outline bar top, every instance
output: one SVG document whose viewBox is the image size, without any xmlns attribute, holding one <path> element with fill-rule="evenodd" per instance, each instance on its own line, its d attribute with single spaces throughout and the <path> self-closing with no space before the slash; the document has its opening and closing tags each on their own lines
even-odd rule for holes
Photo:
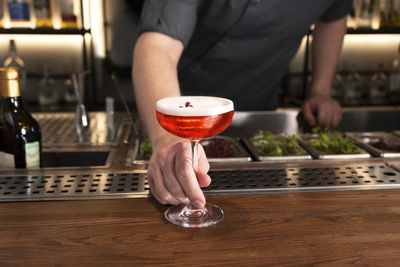
<svg viewBox="0 0 400 267">
<path fill-rule="evenodd" d="M 225 219 L 216 225 L 208 228 L 194 229 L 184 229 L 171 224 L 164 219 L 163 214 L 167 207 L 159 204 L 153 199 L 88 200 L 76 201 L 15 202 L 0 203 L 0 265 L 31 265 L 35 266 L 54 265 L 94 265 L 101 266 L 120 265 L 141 266 L 145 265 L 170 266 L 211 266 L 276 265 L 280 266 L 307 265 L 339 266 L 352 265 L 387 265 L 392 266 L 400 261 L 400 197 L 399 190 L 371 190 L 336 192 L 264 194 L 244 195 L 206 196 L 208 201 L 221 207 L 225 213 Z"/>
</svg>

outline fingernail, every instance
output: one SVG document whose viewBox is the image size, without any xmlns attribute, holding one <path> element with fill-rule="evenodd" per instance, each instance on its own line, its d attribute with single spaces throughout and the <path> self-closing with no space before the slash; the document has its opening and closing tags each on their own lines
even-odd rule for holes
<svg viewBox="0 0 400 267">
<path fill-rule="evenodd" d="M 192 203 L 196 208 L 203 208 L 204 207 L 204 203 L 201 201 L 197 200 Z"/>
</svg>

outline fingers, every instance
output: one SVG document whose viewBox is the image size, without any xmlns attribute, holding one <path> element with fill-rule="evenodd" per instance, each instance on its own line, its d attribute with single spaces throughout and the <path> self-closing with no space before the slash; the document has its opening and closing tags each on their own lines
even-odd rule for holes
<svg viewBox="0 0 400 267">
<path fill-rule="evenodd" d="M 317 120 L 316 124 L 324 128 L 330 128 L 331 123 L 332 119 L 332 114 L 330 111 L 323 107 L 320 107 L 317 112 Z"/>
<path fill-rule="evenodd" d="M 338 103 L 332 99 L 328 98 L 315 97 L 308 100 L 303 106 L 303 110 L 305 119 L 309 122 L 311 126 L 317 125 L 325 128 L 334 128 L 338 126 L 341 120 L 341 109 Z"/>
<path fill-rule="evenodd" d="M 332 100 L 332 101 L 327 102 L 317 106 L 317 115 L 318 113 L 317 121 L 317 125 L 328 128 L 335 128 L 340 123 L 341 117 L 341 111 L 340 107 L 337 103 L 337 102 Z"/>
<path fill-rule="evenodd" d="M 211 181 L 211 179 L 209 175 L 205 173 L 197 171 L 196 174 L 197 180 L 199 184 L 200 187 L 206 187 L 210 185 Z"/>
<path fill-rule="evenodd" d="M 165 166 L 161 168 L 162 172 L 162 176 L 164 179 L 164 184 L 169 193 L 177 199 L 182 203 L 184 203 L 188 200 L 180 185 L 175 174 L 174 166 L 175 164 L 175 158 L 169 158 L 170 154 L 169 152 L 165 150 L 163 151 L 164 155 L 160 155 L 160 158 L 164 160 L 161 162 L 161 166 Z"/>
<path fill-rule="evenodd" d="M 175 173 L 178 181 L 183 190 L 186 194 L 189 199 L 195 206 L 200 208 L 205 205 L 205 198 L 203 193 L 200 187 L 194 170 L 192 165 L 191 152 L 191 146 L 187 143 L 182 142 L 175 145 L 177 150 L 181 152 L 176 154 L 175 165 Z"/>
<path fill-rule="evenodd" d="M 175 205 L 181 203 L 181 201 L 174 197 L 167 189 L 164 184 L 163 180 L 161 179 L 162 175 L 162 174 L 159 168 L 154 164 L 150 163 L 148 172 L 147 177 L 152 195 L 162 204 L 171 204 Z"/>
<path fill-rule="evenodd" d="M 197 180 L 201 188 L 202 187 L 206 187 L 210 185 L 211 181 L 211 179 L 209 175 L 206 174 L 208 173 L 210 166 L 203 148 L 200 144 L 199 147 L 199 154 L 198 171 L 196 171 Z"/>
<path fill-rule="evenodd" d="M 209 185 L 211 180 L 207 173 L 209 166 L 203 148 L 199 145 L 198 171 L 195 172 L 192 165 L 192 155 L 190 143 L 182 141 L 154 152 L 149 164 L 148 173 L 148 178 L 152 194 L 161 204 L 175 204 L 186 203 L 190 200 L 194 205 L 200 208 L 205 205 L 205 197 L 200 187 Z"/>
<path fill-rule="evenodd" d="M 199 171 L 204 173 L 208 173 L 210 167 L 203 147 L 199 144 L 198 149 L 198 169 Z"/>
<path fill-rule="evenodd" d="M 304 117 L 310 125 L 310 126 L 314 126 L 316 124 L 316 120 L 314 116 L 310 102 L 306 102 L 303 106 L 303 109 Z"/>
</svg>

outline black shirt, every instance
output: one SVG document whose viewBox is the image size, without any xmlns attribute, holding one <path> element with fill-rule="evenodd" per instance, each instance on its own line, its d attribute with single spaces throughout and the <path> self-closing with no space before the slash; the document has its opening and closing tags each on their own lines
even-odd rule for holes
<svg viewBox="0 0 400 267">
<path fill-rule="evenodd" d="M 184 50 L 178 66 L 178 75 L 182 95 L 210 95 L 226 97 L 234 101 L 236 110 L 264 110 L 276 108 L 279 84 L 299 46 L 303 37 L 309 30 L 311 25 L 319 20 L 327 22 L 339 19 L 348 14 L 352 6 L 352 0 L 218 0 L 147 0 L 144 5 L 141 18 L 141 32 L 150 31 L 160 32 L 179 40 L 184 44 Z"/>
</svg>

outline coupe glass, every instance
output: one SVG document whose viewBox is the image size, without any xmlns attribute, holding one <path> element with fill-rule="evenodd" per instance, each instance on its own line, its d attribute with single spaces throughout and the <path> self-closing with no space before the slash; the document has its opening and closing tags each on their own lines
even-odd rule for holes
<svg viewBox="0 0 400 267">
<path fill-rule="evenodd" d="M 201 96 L 180 96 L 161 99 L 157 102 L 156 113 L 158 121 L 163 128 L 174 135 L 184 138 L 189 139 L 192 145 L 192 160 L 193 168 L 197 171 L 198 145 L 201 139 L 214 136 L 222 132 L 231 124 L 234 112 L 233 101 L 224 98 Z M 186 205 L 183 204 L 172 206 L 165 212 L 166 219 L 172 223 L 182 227 L 195 228 L 211 226 L 222 220 L 224 215 L 222 210 L 218 206 L 207 203 L 204 207 L 199 209 L 190 203 Z"/>
</svg>

